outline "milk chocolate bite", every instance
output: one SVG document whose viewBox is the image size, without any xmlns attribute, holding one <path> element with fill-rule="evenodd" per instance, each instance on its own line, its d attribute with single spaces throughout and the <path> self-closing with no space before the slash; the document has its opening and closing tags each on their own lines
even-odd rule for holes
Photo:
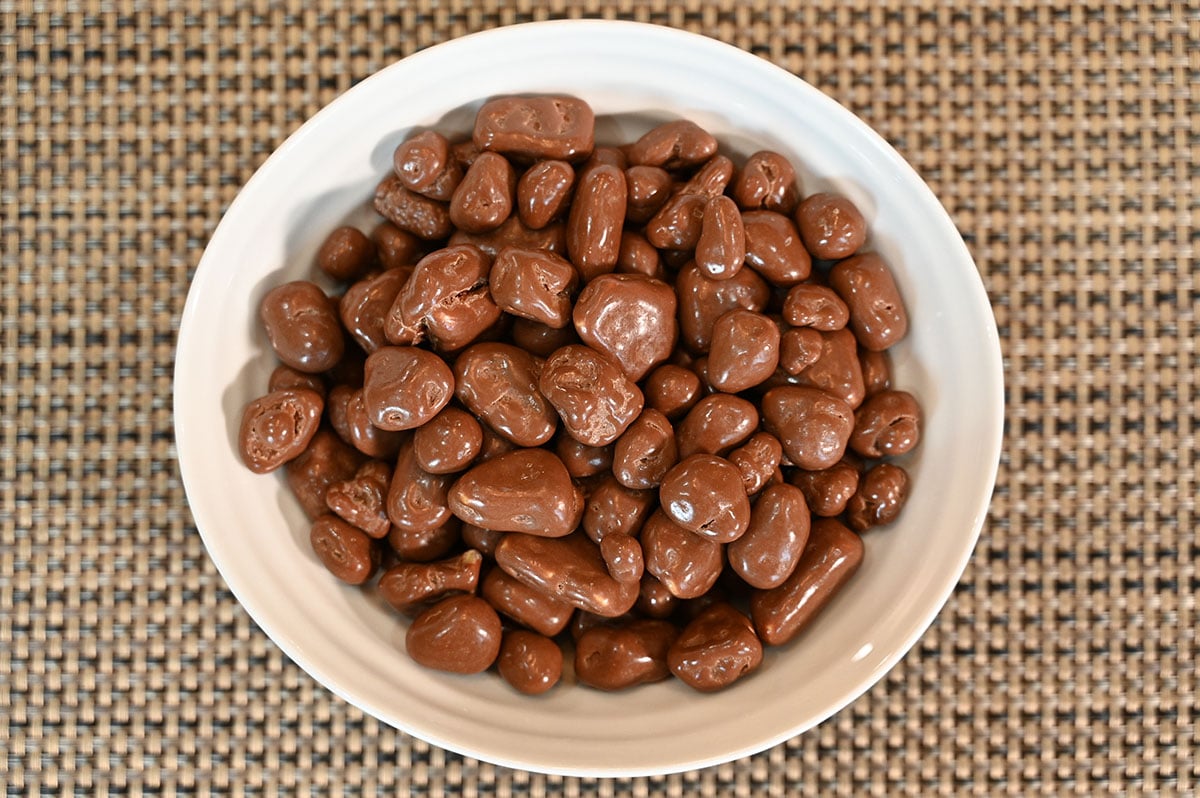
<svg viewBox="0 0 1200 798">
<path fill-rule="evenodd" d="M 512 441 L 496 432 L 488 424 L 482 424 L 483 442 L 480 452 L 474 461 L 476 465 L 483 463 L 518 448 Z"/>
<path fill-rule="evenodd" d="M 775 322 L 763 314 L 743 309 L 735 309 L 721 316 L 714 326 L 708 358 L 708 381 L 717 390 L 729 393 L 739 393 L 763 382 L 774 373 L 779 362 L 781 333 Z"/>
<path fill-rule="evenodd" d="M 320 428 L 302 453 L 287 463 L 285 467 L 287 482 L 291 491 L 295 495 L 307 517 L 312 520 L 327 512 L 326 496 L 329 488 L 332 484 L 352 478 L 365 459 L 362 454 L 346 444 L 329 428 Z"/>
<path fill-rule="evenodd" d="M 569 325 L 560 329 L 552 328 L 542 323 L 520 318 L 514 318 L 509 337 L 516 346 L 539 358 L 549 357 L 555 351 L 567 345 L 580 343 L 573 326 Z"/>
<path fill-rule="evenodd" d="M 908 498 L 909 482 L 907 474 L 902 468 L 891 463 L 881 463 L 866 471 L 862 476 L 856 491 L 847 504 L 846 515 L 849 526 L 857 532 L 862 532 L 872 527 L 892 523 L 899 515 Z"/>
<path fill-rule="evenodd" d="M 842 458 L 853 427 L 853 409 L 845 400 L 811 387 L 781 386 L 770 390 L 762 398 L 763 426 L 778 438 L 788 459 L 802 469 L 814 471 L 830 468 Z"/>
<path fill-rule="evenodd" d="M 627 201 L 626 214 L 627 220 L 635 224 L 642 224 L 651 219 L 669 198 L 672 186 L 671 176 L 666 170 L 659 167 L 643 165 L 635 165 L 626 169 Z"/>
<path fill-rule="evenodd" d="M 862 349 L 859 353 L 859 359 L 864 383 L 865 395 L 869 397 L 891 388 L 891 368 L 890 357 L 886 351 L 874 351 Z"/>
<path fill-rule="evenodd" d="M 594 626 L 582 634 L 576 644 L 575 673 L 581 683 L 601 690 L 614 691 L 669 678 L 670 672 L 666 659 L 668 650 L 678 633 L 677 627 L 666 621 L 644 619 L 617 626 L 602 625 Z"/>
<path fill-rule="evenodd" d="M 622 232 L 621 243 L 616 269 L 616 273 L 633 274 L 639 274 L 661 280 L 664 276 L 664 270 L 658 251 L 641 233 L 627 230 Z"/>
<path fill-rule="evenodd" d="M 695 454 L 682 461 L 664 475 L 659 491 L 660 502 L 665 513 L 676 523 L 689 531 L 720 543 L 726 543 L 736 540 L 744 534 L 749 526 L 751 506 L 743 487 L 741 472 L 727 460 L 710 454 Z"/>
<path fill-rule="evenodd" d="M 339 301 L 339 312 L 343 326 L 368 355 L 387 345 L 389 341 L 385 329 L 385 318 L 412 271 L 411 266 L 393 268 L 357 282 L 349 288 Z M 415 331 L 405 337 L 416 340 Z"/>
<path fill-rule="evenodd" d="M 559 349 L 546 361 L 539 379 L 539 390 L 557 411 L 567 432 L 581 442 L 593 446 L 605 446 L 615 441 L 642 411 L 643 397 L 639 388 L 622 373 L 616 362 L 586 346 L 572 345 Z"/>
<path fill-rule="evenodd" d="M 695 534 L 680 526 L 660 509 L 650 517 L 642 528 L 641 539 L 646 571 L 653 575 L 673 596 L 682 599 L 689 599 L 704 595 L 715 585 L 724 567 L 723 545 L 709 538 Z"/>
<path fill-rule="evenodd" d="M 423 250 L 423 241 L 412 234 L 397 227 L 385 220 L 377 225 L 372 232 L 371 238 L 375 246 L 376 257 L 379 264 L 384 270 L 390 270 L 415 264 Z"/>
<path fill-rule="evenodd" d="M 754 504 L 749 527 L 744 535 L 727 546 L 726 553 L 731 567 L 745 582 L 755 588 L 766 589 L 777 587 L 785 581 L 795 568 L 805 547 L 809 534 L 811 518 L 803 493 L 793 485 L 783 484 L 768 487 Z"/>
<path fill-rule="evenodd" d="M 791 287 L 785 299 L 782 310 L 783 318 L 790 324 L 797 327 L 811 327 L 826 332 L 831 332 L 845 327 L 849 320 L 849 309 L 833 290 L 826 286 L 814 284 L 801 284 Z"/>
<path fill-rule="evenodd" d="M 455 190 L 449 206 L 450 217 L 457 229 L 472 233 L 481 233 L 497 228 L 513 211 L 516 177 L 512 166 L 504 156 L 485 151 L 476 158 Z"/>
<path fill-rule="evenodd" d="M 551 538 L 520 534 L 508 534 L 496 549 L 496 563 L 508 574 L 524 584 L 557 600 L 604 617 L 617 617 L 629 611 L 636 601 L 639 590 L 638 582 L 621 582 L 610 576 L 598 546 L 580 531 L 562 538 Z"/>
<path fill-rule="evenodd" d="M 498 672 L 503 679 L 519 692 L 528 695 L 540 695 L 554 687 L 561 678 L 563 663 L 562 651 L 556 643 L 545 636 L 523 630 L 511 630 L 504 634 L 497 663 Z"/>
<path fill-rule="evenodd" d="M 321 395 L 305 387 L 274 391 L 249 403 L 244 409 L 239 432 L 239 450 L 243 461 L 250 470 L 259 474 L 270 472 L 299 456 L 307 447 L 319 428 L 324 405 Z"/>
<path fill-rule="evenodd" d="M 527 249 L 537 249 L 550 251 L 563 256 L 567 253 L 565 223 L 555 221 L 539 229 L 527 228 L 515 214 L 511 216 L 496 229 L 482 233 L 474 234 L 463 231 L 457 231 L 452 234 L 448 242 L 451 247 L 467 244 L 475 246 L 490 258 L 494 258 L 502 249 L 510 246 Z"/>
<path fill-rule="evenodd" d="M 479 580 L 483 558 L 479 551 L 469 550 L 451 558 L 429 563 L 402 562 L 391 567 L 381 576 L 379 584 L 380 594 L 389 605 L 404 614 L 411 614 L 430 602 L 453 594 L 474 593 Z"/>
<path fill-rule="evenodd" d="M 373 460 L 364 464 L 351 479 L 332 484 L 326 494 L 326 504 L 330 511 L 373 538 L 378 539 L 385 537 L 392 526 L 386 514 L 386 497 L 391 479 L 391 468 L 384 462 Z"/>
<path fill-rule="evenodd" d="M 601 164 L 580 175 L 573 202 L 568 217 L 566 232 L 567 249 L 572 263 L 576 266 L 585 282 L 605 273 L 613 271 L 617 263 L 626 208 L 626 190 L 624 173 L 619 168 Z"/>
<path fill-rule="evenodd" d="M 751 620 L 727 602 L 716 602 L 706 608 L 685 627 L 669 648 L 667 660 L 672 673 L 693 688 L 702 692 L 710 692 L 722 689 L 757 669 L 763 659 L 763 647 L 756 634 Z"/>
<path fill-rule="evenodd" d="M 444 523 L 429 529 L 412 529 L 393 526 L 387 536 L 388 546 L 400 561 L 423 563 L 431 562 L 447 556 L 454 550 L 461 540 L 461 523 L 451 515 Z"/>
<path fill-rule="evenodd" d="M 699 377 L 692 370 L 673 364 L 665 364 L 653 369 L 643 384 L 646 405 L 664 414 L 668 419 L 675 421 L 683 416 L 694 406 L 701 396 L 701 383 Z"/>
<path fill-rule="evenodd" d="M 525 161 L 550 160 L 581 162 L 589 156 L 594 146 L 594 113 L 588 104 L 577 98 L 565 96 L 544 96 L 540 97 L 504 97 L 491 100 L 482 106 L 476 116 L 473 137 L 475 146 L 484 151 L 493 151 Z"/>
<path fill-rule="evenodd" d="M 577 527 L 583 514 L 584 500 L 561 461 L 553 454 L 543 449 L 518 449 L 476 466 L 464 474 L 451 488 L 448 495 L 449 507 L 454 514 L 467 523 L 497 531 L 521 532 L 536 536 L 559 537 L 567 535 Z"/>
<path fill-rule="evenodd" d="M 553 637 L 565 629 L 575 611 L 574 606 L 556 599 L 515 579 L 500 568 L 492 568 L 483 580 L 481 594 L 496 610 L 516 622 L 548 637 Z"/>
<path fill-rule="evenodd" d="M 398 456 L 387 498 L 387 514 L 393 525 L 403 530 L 418 532 L 435 529 L 450 520 L 451 514 L 447 501 L 447 491 L 453 476 L 431 474 L 420 467 L 416 459 L 414 448 L 411 441 L 403 445 Z"/>
<path fill-rule="evenodd" d="M 385 320 L 385 332 L 392 342 L 400 344 L 418 341 L 423 328 L 441 351 L 454 351 L 470 343 L 500 318 L 500 311 L 491 298 L 487 285 L 490 263 L 488 257 L 478 248 L 467 243 L 436 250 L 420 260 L 397 297 Z"/>
<path fill-rule="evenodd" d="M 358 279 L 369 267 L 373 258 L 373 244 L 357 227 L 343 226 L 334 229 L 327 237 L 318 251 L 316 259 L 318 267 L 327 274 L 335 279 L 348 281 Z"/>
<path fill-rule="evenodd" d="M 825 339 L 817 329 L 804 327 L 790 328 L 781 335 L 779 365 L 783 371 L 792 376 L 799 374 L 813 365 L 821 358 L 825 348 Z"/>
<path fill-rule="evenodd" d="M 675 287 L 678 298 L 679 328 L 683 342 L 695 353 L 708 352 L 713 328 L 719 316 L 737 307 L 759 312 L 765 308 L 770 296 L 770 288 L 753 269 L 742 269 L 731 278 L 723 280 L 711 280 L 693 263 L 689 263 L 677 274 Z"/>
<path fill-rule="evenodd" d="M 523 225 L 535 230 L 542 229 L 552 221 L 563 216 L 573 196 L 576 173 L 569 163 L 559 160 L 546 160 L 535 164 L 522 175 L 517 185 L 517 210 Z"/>
<path fill-rule="evenodd" d="M 501 646 L 502 628 L 500 620 L 494 609 L 484 600 L 472 595 L 459 595 L 446 598 L 421 613 L 410 626 L 406 635 L 406 650 L 413 660 L 426 667 L 447 672 L 469 674 L 483 672 L 496 660 Z"/>
<path fill-rule="evenodd" d="M 707 161 L 716 154 L 718 145 L 715 138 L 690 120 L 673 120 L 653 128 L 627 148 L 627 158 L 632 165 L 647 165 L 672 170 L 697 166 Z"/>
<path fill-rule="evenodd" d="M 342 439 L 369 457 L 388 460 L 394 458 L 407 433 L 383 431 L 372 423 L 364 402 L 362 390 L 339 384 L 330 393 L 327 405 L 327 413 L 331 424 Z"/>
<path fill-rule="evenodd" d="M 594 541 L 600 543 L 606 536 L 615 534 L 633 536 L 638 535 L 645 521 L 656 502 L 656 492 L 652 490 L 636 490 L 624 486 L 611 474 L 605 474 L 591 489 L 586 500 L 582 526 L 586 534 Z"/>
<path fill-rule="evenodd" d="M 651 409 L 644 409 L 642 413 L 616 442 L 613 459 L 613 474 L 622 485 L 634 489 L 656 488 L 667 471 L 677 462 L 678 456 L 674 430 L 669 420 L 661 412 Z"/>
<path fill-rule="evenodd" d="M 323 565 L 338 579 L 348 584 L 359 585 L 369 580 L 375 570 L 371 539 L 361 530 L 332 514 L 325 514 L 315 519 L 310 534 L 310 542 L 314 552 Z"/>
<path fill-rule="evenodd" d="M 827 333 L 821 332 L 821 353 L 812 364 L 801 370 L 788 381 L 794 384 L 818 388 L 844 400 L 852 407 L 858 407 L 866 394 L 854 336 L 847 328 Z"/>
<path fill-rule="evenodd" d="M 808 278 L 811 273 L 811 257 L 802 244 L 799 234 L 789 218 L 773 211 L 748 211 L 742 217 L 745 234 L 746 257 L 744 261 L 771 284 L 782 287 L 793 286 Z"/>
<path fill-rule="evenodd" d="M 744 487 L 747 495 L 754 495 L 766 487 L 780 465 L 782 458 L 782 447 L 777 438 L 765 431 L 754 434 L 746 443 L 731 452 L 728 458 L 742 475 Z"/>
<path fill-rule="evenodd" d="M 605 472 L 611 468 L 613 460 L 613 446 L 595 447 L 583 444 L 564 432 L 558 436 L 555 443 L 555 451 L 573 479 L 581 479 Z"/>
<path fill-rule="evenodd" d="M 808 543 L 797 567 L 790 577 L 780 587 L 753 593 L 751 600 L 751 616 L 760 639 L 767 645 L 781 645 L 790 641 L 812 622 L 857 571 L 863 559 L 863 545 L 859 536 L 834 519 L 819 519 L 813 523 Z"/>
<path fill-rule="evenodd" d="M 763 209 L 791 215 L 799 200 L 799 187 L 794 168 L 784 156 L 771 151 L 759 151 L 749 157 L 731 186 L 731 195 L 742 209 L 748 211 Z"/>
<path fill-rule="evenodd" d="M 849 257 L 857 252 L 866 241 L 866 225 L 864 217 L 855 204 L 846 197 L 829 193 L 819 193 L 806 198 L 796 210 L 795 218 L 805 245 L 812 256 L 825 260 L 836 260 Z"/>
<path fill-rule="evenodd" d="M 344 350 L 344 337 L 338 317 L 330 300 L 318 286 L 308 281 L 294 281 L 278 286 L 267 293 L 260 304 L 259 314 L 271 346 L 283 363 L 305 373 L 318 373 L 332 368 L 342 357 Z"/>
<path fill-rule="evenodd" d="M 637 611 L 650 618 L 663 619 L 669 618 L 677 608 L 679 601 L 669 589 L 649 571 L 645 571 L 640 582 L 640 590 L 636 607 Z"/>
<path fill-rule="evenodd" d="M 486 529 L 469 524 L 461 524 L 460 530 L 461 540 L 463 544 L 482 553 L 485 557 L 494 558 L 494 550 L 505 533 Z"/>
<path fill-rule="evenodd" d="M 814 515 L 825 517 L 836 517 L 844 511 L 851 497 L 856 493 L 860 478 L 860 468 L 844 460 L 827 469 L 816 471 L 795 470 L 789 481 L 804 493 L 807 504 Z"/>
<path fill-rule="evenodd" d="M 482 448 L 483 432 L 479 422 L 471 415 L 455 407 L 446 407 L 435 417 L 415 431 L 413 438 L 414 454 L 419 465 L 431 474 L 445 474 L 458 472 L 470 465 Z"/>
<path fill-rule="evenodd" d="M 881 351 L 895 344 L 906 335 L 908 327 L 907 313 L 892 274 L 884 260 L 877 253 L 863 253 L 836 264 L 829 275 L 830 284 L 850 309 L 850 326 L 861 345 L 870 351 Z"/>
<path fill-rule="evenodd" d="M 399 145 L 393 154 L 393 168 L 400 182 L 405 188 L 435 200 L 445 202 L 450 200 L 463 174 L 462 168 L 451 153 L 451 145 L 443 135 L 435 131 L 427 130 L 415 134 Z"/>
<path fill-rule="evenodd" d="M 707 200 L 704 209 L 700 235 L 696 245 L 695 261 L 707 277 L 718 280 L 732 277 L 744 264 L 747 252 L 745 231 L 741 215 L 735 202 L 727 196 L 716 196 Z"/>
<path fill-rule="evenodd" d="M 508 344 L 488 342 L 472 345 L 455 360 L 454 375 L 457 398 L 493 430 L 518 446 L 529 447 L 541 445 L 551 439 L 557 427 L 556 411 L 538 390 L 539 364 L 529 353 Z"/>
<path fill-rule="evenodd" d="M 723 156 L 718 155 L 709 160 L 693 177 L 671 196 L 646 224 L 644 231 L 647 238 L 654 246 L 664 250 L 691 251 L 697 248 L 703 227 L 703 219 L 708 200 L 721 194 L 733 171 L 732 162 Z"/>
<path fill-rule="evenodd" d="M 676 428 L 676 438 L 680 458 L 685 458 L 697 453 L 724 455 L 747 440 L 757 429 L 759 422 L 759 412 L 752 403 L 740 397 L 727 394 L 713 394 L 700 400 Z"/>
<path fill-rule="evenodd" d="M 414 347 L 384 347 L 368 357 L 364 377 L 363 398 L 371 423 L 382 430 L 395 431 L 417 428 L 433 418 L 452 398 L 454 391 L 454 376 L 443 360 L 433 353 Z"/>
<path fill-rule="evenodd" d="M 578 275 L 572 264 L 551 252 L 508 247 L 498 253 L 491 267 L 489 285 L 493 299 L 501 309 L 516 316 L 535 321 L 556 329 L 567 326 L 571 320 L 571 296 L 578 282 Z"/>
<path fill-rule="evenodd" d="M 642 549 L 637 539 L 629 535 L 621 534 L 610 534 L 604 536 L 599 543 L 601 554 L 610 575 L 619 582 L 639 582 L 644 572 L 644 562 Z"/>
<path fill-rule="evenodd" d="M 675 293 L 667 283 L 643 275 L 625 274 L 612 274 L 598 277 L 590 282 L 579 295 L 572 316 L 576 330 L 584 343 L 609 356 L 619 364 L 630 380 L 639 381 L 654 366 L 667 360 L 674 348 L 678 333 L 676 317 L 677 303 Z"/>
<path fill-rule="evenodd" d="M 446 205 L 405 188 L 398 177 L 393 173 L 385 177 L 377 187 L 374 198 L 374 208 L 382 216 L 397 227 L 427 241 L 433 241 L 443 239 L 450 235 L 454 228 Z"/>
<path fill-rule="evenodd" d="M 876 458 L 898 456 L 912 450 L 919 442 L 921 417 L 919 405 L 911 394 L 903 391 L 883 391 L 867 399 L 855 413 L 855 428 L 850 440 L 850 447 L 858 454 L 867 458 Z"/>
</svg>

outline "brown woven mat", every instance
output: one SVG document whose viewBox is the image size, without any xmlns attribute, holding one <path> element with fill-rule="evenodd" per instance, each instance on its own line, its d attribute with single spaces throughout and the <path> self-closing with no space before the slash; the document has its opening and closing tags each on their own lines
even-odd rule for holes
<svg viewBox="0 0 1200 798">
<path fill-rule="evenodd" d="M 1179 4 L 1005 5 L 795 3 L 664 3 L 659 0 L 534 4 L 530 0 L 304 4 L 216 3 L 214 12 L 171 0 L 29 3 L 0 0 L 0 337 L 0 780 L 9 796 L 62 791 L 369 791 L 482 795 L 779 795 L 804 793 L 1187 793 L 1197 789 L 1197 402 L 1200 287 L 1193 272 L 1200 176 L 1200 8 Z M 270 151 L 317 109 L 371 72 L 415 50 L 477 29 L 567 14 L 617 16 L 680 26 L 727 40 L 785 66 L 837 98 L 886 135 L 933 185 L 972 247 L 995 305 L 1007 364 L 1008 438 L 988 526 L 959 591 L 913 652 L 878 686 L 820 729 L 734 764 L 669 777 L 599 783 L 516 772 L 451 755 L 382 726 L 326 692 L 286 659 L 241 610 L 210 563 L 192 524 L 174 462 L 171 410 L 172 347 L 191 272 L 227 204 Z"/>
</svg>

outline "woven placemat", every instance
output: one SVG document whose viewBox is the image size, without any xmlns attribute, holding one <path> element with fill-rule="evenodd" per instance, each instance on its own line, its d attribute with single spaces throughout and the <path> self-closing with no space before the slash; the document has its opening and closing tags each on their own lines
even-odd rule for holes
<svg viewBox="0 0 1200 798">
<path fill-rule="evenodd" d="M 0 2 L 0 337 L 0 779 L 6 793 L 152 791 L 513 795 L 661 795 L 1189 793 L 1197 789 L 1197 389 L 1200 287 L 1193 272 L 1200 184 L 1200 11 L 1195 4 L 980 5 L 807 2 L 792 10 L 771 2 L 442 2 L 263 3 L 101 2 Z M 891 140 L 931 183 L 964 233 L 994 302 L 1007 368 L 1007 439 L 991 516 L 960 588 L 913 652 L 868 694 L 821 727 L 762 754 L 723 766 L 661 778 L 601 781 L 533 775 L 458 757 L 385 727 L 327 693 L 284 657 L 242 611 L 207 558 L 191 520 L 174 461 L 171 385 L 174 339 L 192 271 L 224 208 L 269 152 L 316 110 L 369 73 L 420 48 L 479 29 L 534 19 L 580 15 L 630 18 L 682 27 L 732 42 L 798 73 L 854 110 Z"/>
</svg>

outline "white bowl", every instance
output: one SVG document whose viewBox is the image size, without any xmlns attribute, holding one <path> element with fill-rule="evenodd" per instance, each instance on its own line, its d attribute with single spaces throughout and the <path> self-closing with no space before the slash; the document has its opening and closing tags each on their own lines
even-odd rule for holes
<svg viewBox="0 0 1200 798">
<path fill-rule="evenodd" d="M 970 255 L 943 207 L 906 162 L 859 119 L 805 82 L 751 54 L 700 36 L 641 24 L 584 21 L 530 24 L 468 36 L 415 54 L 367 79 L 321 111 L 283 144 L 248 182 L 217 228 L 197 270 L 181 322 L 175 376 L 175 418 L 179 463 L 193 515 L 211 556 L 236 597 L 268 635 L 299 665 L 327 688 L 372 715 L 431 743 L 494 763 L 548 773 L 601 776 L 660 774 L 706 766 L 761 751 L 821 723 L 870 688 L 910 649 L 947 600 L 968 560 L 985 517 L 998 463 L 1003 412 L 1001 355 L 990 306 Z M 274 359 L 256 319 L 256 305 L 269 286 L 313 275 L 313 256 L 325 233 L 340 223 L 371 219 L 367 198 L 390 165 L 391 151 L 415 125 L 469 131 L 474 110 L 489 95 L 564 92 L 585 98 L 602 117 L 597 136 L 616 142 L 631 140 L 661 118 L 688 117 L 718 135 L 727 151 L 744 156 L 762 147 L 781 151 L 797 164 L 806 194 L 826 188 L 846 193 L 865 211 L 872 246 L 890 261 L 911 315 L 910 334 L 893 352 L 897 383 L 920 397 L 926 417 L 923 445 L 906 463 L 915 488 L 898 524 L 866 535 L 866 556 L 859 574 L 812 627 L 790 645 L 769 651 L 760 670 L 724 692 L 702 696 L 675 679 L 611 695 L 566 683 L 540 698 L 520 696 L 494 675 L 454 676 L 422 669 L 404 654 L 405 622 L 375 599 L 330 577 L 311 553 L 304 516 L 279 475 L 255 476 L 240 463 L 235 441 L 242 405 L 263 393 Z"/>
</svg>

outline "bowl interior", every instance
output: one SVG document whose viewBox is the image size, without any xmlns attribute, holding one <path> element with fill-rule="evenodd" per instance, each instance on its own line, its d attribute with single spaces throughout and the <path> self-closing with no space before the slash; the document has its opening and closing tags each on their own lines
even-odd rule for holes
<svg viewBox="0 0 1200 798">
<path fill-rule="evenodd" d="M 575 22 L 516 26 L 467 37 L 419 53 L 366 80 L 322 111 L 278 149 L 241 192 L 214 234 L 191 287 L 179 335 L 175 390 L 176 432 L 181 469 L 195 520 L 216 565 L 247 611 L 290 657 L 329 689 L 378 718 L 443 747 L 500 764 L 544 772 L 614 776 L 672 772 L 724 761 L 767 748 L 824 720 L 875 683 L 912 645 L 949 596 L 974 546 L 987 506 L 998 460 L 1002 411 L 1000 353 L 990 307 L 968 252 L 941 206 L 903 160 L 853 115 L 808 85 L 752 55 L 698 36 L 631 23 Z M 554 92 L 583 96 L 600 114 L 598 137 L 609 142 L 629 141 L 661 119 L 688 117 L 715 133 L 731 156 L 772 148 L 793 159 L 807 193 L 828 188 L 848 194 L 868 216 L 871 246 L 891 263 L 910 313 L 911 333 L 893 352 L 897 384 L 919 396 L 926 416 L 924 443 L 905 463 L 913 478 L 913 495 L 898 524 L 866 536 L 866 559 L 858 576 L 813 627 L 788 646 L 769 651 L 759 672 L 725 692 L 700 696 L 675 680 L 610 695 L 566 683 L 539 699 L 521 696 L 493 676 L 462 677 L 430 672 L 413 664 L 403 652 L 404 621 L 371 595 L 335 582 L 310 552 L 306 520 L 279 475 L 255 476 L 241 465 L 235 445 L 243 404 L 263 393 L 274 359 L 256 318 L 257 301 L 275 283 L 313 277 L 313 255 L 327 232 L 340 223 L 370 224 L 369 196 L 390 165 L 391 150 L 415 127 L 469 132 L 475 108 L 492 94 Z"/>
</svg>

